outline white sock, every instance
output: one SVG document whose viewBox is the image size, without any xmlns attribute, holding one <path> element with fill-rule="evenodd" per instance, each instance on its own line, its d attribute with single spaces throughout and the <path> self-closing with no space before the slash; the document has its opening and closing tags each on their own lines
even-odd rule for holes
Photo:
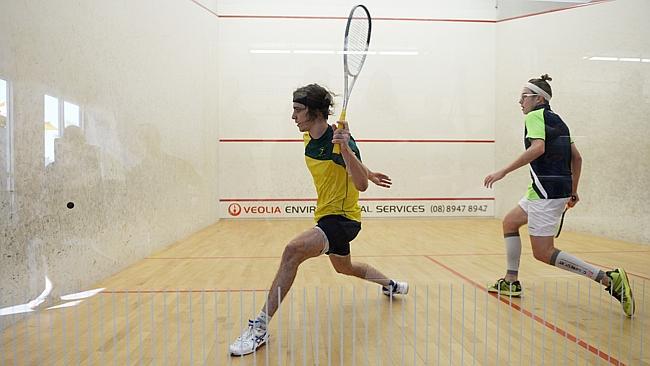
<svg viewBox="0 0 650 366">
<path fill-rule="evenodd" d="M 505 244 L 507 257 L 507 273 L 513 275 L 517 276 L 520 263 L 521 251 L 521 241 L 519 233 L 510 233 L 504 235 Z"/>
<path fill-rule="evenodd" d="M 587 277 L 599 282 L 602 278 L 604 272 L 600 269 L 564 251 L 556 250 L 551 257 L 550 264 L 573 273 L 579 274 Z"/>
<path fill-rule="evenodd" d="M 267 314 L 263 311 L 261 311 L 257 317 L 256 320 L 260 322 L 263 327 L 266 328 L 266 324 L 267 325 L 269 320 L 270 320 Z"/>
</svg>

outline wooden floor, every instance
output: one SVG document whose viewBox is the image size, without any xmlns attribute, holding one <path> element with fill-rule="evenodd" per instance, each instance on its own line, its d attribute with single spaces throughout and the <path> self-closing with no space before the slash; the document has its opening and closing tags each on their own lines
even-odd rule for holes
<svg viewBox="0 0 650 366">
<path fill-rule="evenodd" d="M 619 304 L 594 282 L 533 260 L 528 239 L 524 239 L 520 275 L 525 295 L 520 299 L 499 298 L 485 292 L 485 286 L 505 274 L 504 248 L 499 221 L 490 219 L 465 219 L 407 220 L 367 219 L 352 247 L 353 259 L 371 264 L 390 277 L 410 282 L 409 295 L 391 300 L 379 293 L 379 286 L 335 273 L 325 255 L 302 264 L 294 286 L 270 325 L 271 341 L 252 356 L 229 357 L 227 348 L 263 304 L 265 292 L 277 268 L 284 245 L 298 233 L 312 226 L 311 220 L 235 221 L 223 220 L 147 258 L 94 286 L 106 290 L 74 307 L 38 311 L 3 332 L 0 342 L 0 365 L 306 365 L 535 365 L 550 364 L 593 365 L 650 365 L 650 318 L 648 314 L 650 288 L 650 247 L 564 231 L 555 245 L 603 268 L 625 267 L 635 289 L 637 312 L 632 320 L 625 317 Z"/>
</svg>

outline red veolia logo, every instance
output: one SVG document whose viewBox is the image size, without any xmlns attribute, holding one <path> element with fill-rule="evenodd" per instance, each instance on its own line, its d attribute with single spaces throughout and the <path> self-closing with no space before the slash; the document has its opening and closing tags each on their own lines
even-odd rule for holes
<svg viewBox="0 0 650 366">
<path fill-rule="evenodd" d="M 231 216 L 239 216 L 242 210 L 241 206 L 237 203 L 233 203 L 228 206 L 228 211 Z"/>
</svg>

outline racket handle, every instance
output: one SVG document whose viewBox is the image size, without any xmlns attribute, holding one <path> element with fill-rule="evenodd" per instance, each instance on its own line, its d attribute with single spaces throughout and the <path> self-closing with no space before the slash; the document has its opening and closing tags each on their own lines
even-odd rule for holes
<svg viewBox="0 0 650 366">
<path fill-rule="evenodd" d="M 343 109 L 341 112 L 339 119 L 339 121 L 345 121 L 346 115 L 346 109 Z M 340 154 L 340 146 L 339 144 L 335 144 L 333 148 L 333 153 L 336 154 Z M 344 126 L 343 124 L 339 123 L 337 123 L 337 127 L 339 128 L 343 128 Z"/>
</svg>

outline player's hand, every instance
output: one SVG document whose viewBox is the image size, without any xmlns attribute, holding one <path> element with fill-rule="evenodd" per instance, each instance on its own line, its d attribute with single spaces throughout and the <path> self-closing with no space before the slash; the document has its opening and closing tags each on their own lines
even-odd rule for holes
<svg viewBox="0 0 650 366">
<path fill-rule="evenodd" d="M 579 196 L 577 193 L 573 193 L 571 196 L 571 197 L 567 203 L 567 206 L 570 208 L 574 207 L 579 201 Z"/>
<path fill-rule="evenodd" d="M 332 142 L 333 143 L 341 145 L 341 148 L 348 148 L 348 144 L 350 137 L 350 133 L 347 121 L 337 121 L 339 123 L 332 125 L 334 132 Z M 342 128 L 339 128 L 337 124 L 342 124 Z"/>
<path fill-rule="evenodd" d="M 368 180 L 369 180 L 378 186 L 385 188 L 390 188 L 392 184 L 390 177 L 382 173 L 378 172 L 374 172 L 370 171 L 368 175 Z"/>
<path fill-rule="evenodd" d="M 484 186 L 487 188 L 492 188 L 492 185 L 496 182 L 502 179 L 506 174 L 503 170 L 499 170 L 499 171 L 492 173 L 485 177 L 484 182 Z"/>
</svg>

